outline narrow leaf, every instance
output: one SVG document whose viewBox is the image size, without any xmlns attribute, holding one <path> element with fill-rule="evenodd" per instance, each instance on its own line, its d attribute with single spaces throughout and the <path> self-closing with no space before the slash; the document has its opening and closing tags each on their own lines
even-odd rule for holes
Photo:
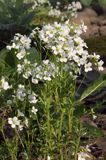
<svg viewBox="0 0 106 160">
<path fill-rule="evenodd" d="M 88 134 L 96 137 L 100 137 L 104 135 L 102 131 L 101 132 L 101 128 L 100 130 L 99 128 L 86 123 L 83 123 L 83 125 L 87 130 Z"/>
<path fill-rule="evenodd" d="M 83 92 L 81 97 L 79 101 L 81 102 L 82 101 L 93 93 L 97 90 L 103 87 L 104 86 L 106 86 L 106 80 L 101 79 L 95 82 L 90 86 Z"/>
</svg>

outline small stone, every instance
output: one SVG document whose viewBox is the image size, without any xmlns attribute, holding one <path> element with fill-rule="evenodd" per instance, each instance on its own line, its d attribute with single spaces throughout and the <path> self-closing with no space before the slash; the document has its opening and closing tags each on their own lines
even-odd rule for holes
<svg viewBox="0 0 106 160">
<path fill-rule="evenodd" d="M 100 28 L 100 32 L 101 36 L 106 36 L 106 26 L 101 26 Z"/>
<path fill-rule="evenodd" d="M 105 19 L 101 21 L 100 22 L 101 27 L 102 26 L 106 26 L 106 19 Z"/>
<path fill-rule="evenodd" d="M 94 36 L 99 36 L 99 26 L 95 25 L 92 25 L 88 26 L 88 29 L 85 35 L 85 36 L 88 35 L 90 36 L 86 38 L 88 38 Z"/>
<path fill-rule="evenodd" d="M 97 17 L 97 14 L 93 9 L 89 8 L 85 8 L 83 12 L 84 12 L 84 14 L 90 17 Z"/>
<path fill-rule="evenodd" d="M 90 18 L 91 24 L 95 25 L 93 24 L 99 25 L 99 21 L 100 21 L 98 17 L 92 17 Z"/>
<path fill-rule="evenodd" d="M 90 23 L 90 17 L 84 14 L 83 12 L 79 12 L 78 17 L 73 19 L 72 21 L 75 23 L 80 24 L 81 24 L 82 20 L 83 21 L 85 25 L 89 25 Z"/>
<path fill-rule="evenodd" d="M 83 21 L 85 25 L 89 25 L 90 23 L 90 18 L 85 16 L 79 16 L 78 18 L 74 19 L 74 22 L 78 24 L 81 24 L 82 20 Z"/>
</svg>

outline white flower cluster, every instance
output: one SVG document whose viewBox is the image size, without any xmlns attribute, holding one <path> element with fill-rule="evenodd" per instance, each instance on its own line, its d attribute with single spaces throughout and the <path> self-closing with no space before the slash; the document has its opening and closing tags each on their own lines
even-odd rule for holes
<svg viewBox="0 0 106 160">
<path fill-rule="evenodd" d="M 42 29 L 37 28 L 33 30 L 29 37 L 23 36 L 19 34 L 16 34 L 12 42 L 13 42 L 12 45 L 6 47 L 10 50 L 15 49 L 16 56 L 19 60 L 17 65 L 17 72 L 26 79 L 30 78 L 32 79 L 32 83 L 36 84 L 40 81 L 49 81 L 56 76 L 58 76 L 59 68 L 59 63 L 63 63 L 63 69 L 66 71 L 75 78 L 80 72 L 82 67 L 84 68 L 85 72 L 91 71 L 94 66 L 98 67 L 99 70 L 103 70 L 103 62 L 104 61 L 100 60 L 100 56 L 95 54 L 89 55 L 88 51 L 87 50 L 87 46 L 83 39 L 79 37 L 84 31 L 85 33 L 87 28 L 83 23 L 78 26 L 79 25 L 70 25 L 69 21 L 66 21 L 64 24 L 60 23 L 54 22 L 54 24 L 48 24 L 43 26 Z M 43 44 L 45 49 L 49 50 L 55 59 L 56 60 L 56 64 L 53 62 L 47 59 L 48 60 L 42 60 L 40 64 L 35 62 L 31 63 L 32 62 L 28 60 L 26 55 L 29 54 L 26 49 L 30 49 L 31 45 L 31 38 L 33 38 L 37 35 Z M 19 90 L 17 90 L 17 96 L 22 102 L 26 96 L 26 90 L 23 94 L 25 88 L 21 86 L 19 86 Z M 5 89 L 9 87 L 8 85 L 9 84 L 2 82 L 5 83 L 0 86 L 4 86 Z"/>
<path fill-rule="evenodd" d="M 3 88 L 3 90 L 7 90 L 11 88 L 11 87 L 7 81 L 6 81 L 4 76 L 2 76 L 0 82 L 0 92 Z"/>
<path fill-rule="evenodd" d="M 58 74 L 58 67 L 56 67 L 56 65 L 52 62 L 51 62 L 48 60 L 43 60 L 41 64 L 36 63 L 32 64 L 27 59 L 23 59 L 25 60 L 21 63 L 23 64 L 18 64 L 17 66 L 17 70 L 18 74 L 22 74 L 22 75 L 25 79 L 29 79 L 27 78 L 32 77 L 32 83 L 36 84 L 40 81 L 49 81 Z"/>
<path fill-rule="evenodd" d="M 80 68 L 78 68 L 76 64 L 72 62 L 68 62 L 64 64 L 63 69 L 65 72 L 69 73 L 70 76 L 74 79 L 76 79 L 79 74 L 80 76 L 80 71 L 81 73 Z"/>
<path fill-rule="evenodd" d="M 85 70 L 85 72 L 91 71 L 93 66 L 94 65 L 100 69 L 98 70 L 103 70 L 102 64 L 103 66 L 103 61 L 99 60 L 100 58 L 100 57 L 94 53 L 94 55 L 89 55 L 86 44 L 82 38 L 80 38 L 80 34 L 81 34 L 86 31 L 87 27 L 82 23 L 81 25 L 77 26 L 71 26 L 68 20 L 67 22 L 63 24 L 55 22 L 54 24 L 48 24 L 44 26 L 43 27 L 42 29 L 38 31 L 38 35 L 41 40 L 44 44 L 46 48 L 52 51 L 52 55 L 53 53 L 57 58 L 57 62 L 65 62 L 63 63 L 70 62 L 74 62 L 77 66 L 79 69 L 83 66 Z"/>
<path fill-rule="evenodd" d="M 34 5 L 32 7 L 33 10 L 37 8 L 38 7 L 43 6 L 41 5 L 48 4 L 49 5 L 50 4 L 48 0 L 38 0 L 34 1 L 36 0 L 32 1 L 34 2 Z"/>
<path fill-rule="evenodd" d="M 16 56 L 19 60 L 24 58 L 25 56 L 29 54 L 29 52 L 27 50 L 30 48 L 31 44 L 31 39 L 25 35 L 22 35 L 18 33 L 16 35 L 15 33 L 14 39 L 12 41 L 12 45 L 8 45 L 7 48 L 8 50 L 15 49 L 15 52 Z"/>
<path fill-rule="evenodd" d="M 16 128 L 16 126 L 20 127 L 20 120 L 16 117 L 12 117 L 14 118 L 8 118 L 8 122 L 11 126 L 12 128 Z"/>
<path fill-rule="evenodd" d="M 25 79 L 28 79 L 30 77 L 31 73 L 31 62 L 29 61 L 25 58 L 26 59 L 22 60 L 24 61 L 19 64 L 17 64 L 17 70 L 18 74 L 22 74 Z"/>
<path fill-rule="evenodd" d="M 12 117 L 14 118 L 8 118 L 8 124 L 9 124 L 12 126 L 10 127 L 14 129 L 15 128 L 19 130 L 20 131 L 22 131 L 24 127 L 28 127 L 28 120 L 23 113 L 19 110 L 18 109 L 18 113 L 17 116 Z M 38 110 L 39 109 L 37 109 L 33 106 L 31 110 L 31 113 L 34 115 L 36 115 Z M 32 117 L 32 115 L 29 116 Z"/>
<path fill-rule="evenodd" d="M 29 89 L 28 92 L 28 99 L 29 103 L 34 104 L 36 104 L 38 100 L 37 101 L 37 96 L 33 91 L 32 93 Z"/>
<path fill-rule="evenodd" d="M 28 120 L 22 112 L 21 113 L 19 109 L 18 112 L 17 118 L 16 116 L 12 118 L 8 118 L 8 124 L 10 124 L 12 128 L 18 128 L 19 131 L 22 131 L 24 127 L 24 126 L 28 127 Z M 23 116 L 23 120 L 22 118 Z M 21 117 L 21 121 L 20 119 Z"/>
<path fill-rule="evenodd" d="M 56 67 L 56 65 L 52 62 L 51 62 L 48 60 L 43 60 L 41 64 L 35 63 L 34 64 L 29 61 L 26 56 L 28 54 L 30 54 L 26 50 L 30 48 L 31 40 L 31 39 L 25 36 L 19 35 L 21 34 L 16 34 L 13 40 L 12 40 L 13 42 L 11 46 L 7 46 L 7 47 L 9 50 L 14 49 L 16 49 L 15 53 L 16 53 L 17 58 L 19 59 L 17 66 L 17 70 L 18 74 L 21 74 L 25 79 L 29 79 L 27 78 L 32 77 L 32 83 L 37 84 L 39 80 L 40 81 L 50 81 L 54 76 L 55 78 L 55 74 L 56 76 L 58 72 L 58 67 Z M 18 100 L 19 98 L 22 102 L 23 101 L 26 95 L 26 92 L 23 90 L 25 90 L 24 86 L 20 85 L 19 84 L 19 89 L 17 90 L 17 94 Z M 23 50 L 24 52 L 26 54 L 23 54 Z M 35 32 L 32 33 L 35 35 Z M 22 60 L 21 62 L 20 60 L 21 58 Z M 21 50 L 20 52 L 18 51 Z M 22 38 L 19 38 L 20 37 Z"/>
<path fill-rule="evenodd" d="M 25 86 L 20 84 L 19 86 L 18 84 L 18 88 L 16 92 L 16 98 L 20 100 L 20 101 L 24 101 L 27 95 L 28 99 L 28 100 L 30 104 L 36 104 L 38 100 L 37 99 L 37 95 L 35 93 L 30 91 L 31 90 L 26 91 Z"/>
<path fill-rule="evenodd" d="M 81 9 L 82 7 L 81 3 L 78 1 L 77 2 L 73 2 L 70 4 L 64 6 L 63 11 L 62 11 L 59 9 L 61 4 L 60 2 L 57 2 L 56 6 L 54 9 L 53 6 L 50 6 L 50 9 L 48 13 L 49 16 L 56 17 L 58 18 L 61 17 L 61 20 L 67 19 L 67 11 L 69 14 L 70 15 L 73 17 L 76 17 L 77 15 L 77 11 Z"/>
<path fill-rule="evenodd" d="M 32 83 L 36 84 L 40 81 L 51 81 L 51 79 L 58 75 L 58 67 L 53 63 L 48 60 L 43 60 L 41 65 L 39 65 L 36 63 L 35 62 L 34 67 L 32 71 Z"/>
<path fill-rule="evenodd" d="M 56 8 L 53 8 L 53 6 L 50 6 L 50 11 L 49 9 L 48 15 L 52 17 L 56 17 L 59 18 L 62 14 L 62 13 L 59 8 L 60 3 L 57 3 L 57 4 Z"/>
<path fill-rule="evenodd" d="M 75 2 L 74 0 L 71 4 L 65 5 L 64 9 L 67 10 L 73 10 L 71 11 L 76 12 L 78 10 L 82 9 L 82 6 L 80 2 L 78 1 Z"/>
<path fill-rule="evenodd" d="M 24 100 L 26 96 L 26 90 L 24 85 L 19 84 L 18 87 L 16 94 L 16 96 L 20 101 L 24 101 Z"/>
</svg>

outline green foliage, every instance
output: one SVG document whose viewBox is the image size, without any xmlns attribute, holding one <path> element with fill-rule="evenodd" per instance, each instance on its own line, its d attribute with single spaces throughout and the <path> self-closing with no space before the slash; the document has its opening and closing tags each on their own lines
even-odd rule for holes
<svg viewBox="0 0 106 160">
<path fill-rule="evenodd" d="M 100 137 L 104 135 L 102 131 L 98 128 L 92 125 L 85 123 L 83 123 L 83 126 L 86 128 L 88 135 L 92 136 L 91 135 L 95 137 Z"/>
<path fill-rule="evenodd" d="M 24 3 L 24 0 L 19 0 L 11 1 L 13 0 L 7 1 L 9 0 L 3 0 L 5 1 L 0 0 L 0 29 L 4 28 L 8 28 L 11 25 L 21 25 L 25 26 L 29 25 L 30 21 L 31 22 L 35 15 L 34 11 L 31 10 L 31 8 L 33 4 L 34 3 Z"/>
<path fill-rule="evenodd" d="M 13 37 L 15 33 L 19 33 L 26 34 L 26 32 L 28 32 L 31 23 L 35 16 L 35 11 L 32 10 L 33 3 L 24 3 L 24 0 L 0 0 L 0 50 L 4 48 L 5 47 L 7 43 L 9 43 L 12 38 Z"/>
<path fill-rule="evenodd" d="M 0 146 L 0 160 L 6 160 L 6 159 L 10 160 L 10 156 L 9 156 L 7 147 L 5 143 L 1 143 Z"/>
</svg>

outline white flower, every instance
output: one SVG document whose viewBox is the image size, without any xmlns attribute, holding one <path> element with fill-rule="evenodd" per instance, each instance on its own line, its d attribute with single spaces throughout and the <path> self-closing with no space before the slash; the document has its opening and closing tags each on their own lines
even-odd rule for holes
<svg viewBox="0 0 106 160">
<path fill-rule="evenodd" d="M 48 65 L 49 64 L 49 60 L 43 60 L 43 64 Z"/>
<path fill-rule="evenodd" d="M 39 109 L 36 109 L 33 105 L 31 112 L 36 115 L 36 114 L 38 110 Z"/>
<path fill-rule="evenodd" d="M 50 156 L 47 156 L 47 160 L 51 160 Z"/>
<path fill-rule="evenodd" d="M 0 91 L 2 89 L 7 90 L 11 88 L 11 85 L 10 87 L 7 81 L 6 81 L 4 76 L 2 76 L 0 86 Z"/>
<path fill-rule="evenodd" d="M 80 26 L 83 31 L 86 32 L 87 28 L 86 24 L 85 26 L 83 21 L 81 25 L 82 26 Z"/>
<path fill-rule="evenodd" d="M 31 75 L 31 62 L 29 61 L 25 58 L 23 62 L 21 63 L 23 64 L 17 64 L 17 70 L 18 74 L 21 74 L 22 72 L 22 76 L 26 79 L 28 79 Z"/>
<path fill-rule="evenodd" d="M 18 110 L 18 117 L 12 117 L 14 118 L 8 118 L 8 124 L 10 124 L 12 128 L 16 128 L 16 126 L 18 130 L 21 131 L 23 130 L 25 124 L 27 128 L 28 126 L 28 120 L 24 115 L 23 113 Z M 17 118 L 19 117 L 21 117 L 20 116 L 25 118 L 24 120 L 20 120 Z"/>
<path fill-rule="evenodd" d="M 18 55 L 16 55 L 19 60 L 23 58 L 25 58 L 23 57 L 27 54 L 26 53 L 25 49 L 20 50 L 17 54 Z"/>
<path fill-rule="evenodd" d="M 67 58 L 60 58 L 60 62 L 67 62 Z"/>
<path fill-rule="evenodd" d="M 32 83 L 37 84 L 38 84 L 38 79 L 37 79 L 33 77 L 32 78 Z"/>
<path fill-rule="evenodd" d="M 12 48 L 12 47 L 8 45 L 5 47 L 9 50 L 13 49 Z"/>
<path fill-rule="evenodd" d="M 21 123 L 18 127 L 18 130 L 21 131 L 23 130 L 23 125 Z"/>
<path fill-rule="evenodd" d="M 92 63 L 90 62 L 88 63 L 86 63 L 84 67 L 85 67 L 85 72 L 93 71 L 92 70 Z"/>
<path fill-rule="evenodd" d="M 49 61 L 51 60 L 43 60 L 41 65 L 37 65 L 33 66 L 32 75 L 32 83 L 37 84 L 39 80 L 40 81 L 51 81 L 51 79 L 55 77 L 57 74 L 58 76 L 58 67 L 54 65 L 56 64 L 53 63 Z"/>
<path fill-rule="evenodd" d="M 50 12 L 49 10 L 48 15 L 52 17 L 55 17 L 59 18 L 61 14 L 61 11 L 59 9 L 53 8 L 51 6 Z"/>
<path fill-rule="evenodd" d="M 28 97 L 29 103 L 33 104 L 31 103 L 36 104 L 38 100 L 37 100 L 36 96 L 37 96 L 33 91 L 32 94 L 29 90 Z"/>
<path fill-rule="evenodd" d="M 17 64 L 17 70 L 19 74 L 22 73 L 22 72 L 24 68 L 24 66 L 20 64 Z"/>
<path fill-rule="evenodd" d="M 97 116 L 93 114 L 93 116 L 92 114 L 93 120 L 97 119 Z"/>
<path fill-rule="evenodd" d="M 18 85 L 18 89 L 17 90 L 16 95 L 19 100 L 24 101 L 24 100 L 26 96 L 26 90 L 24 86 L 25 85 L 20 85 L 22 84 Z"/>
<path fill-rule="evenodd" d="M 8 50 L 15 49 L 15 53 L 17 58 L 20 60 L 24 58 L 25 56 L 29 54 L 30 53 L 26 51 L 29 49 L 30 49 L 31 43 L 31 39 L 25 35 L 22 35 L 18 33 L 16 34 L 15 34 L 14 38 L 11 42 L 13 43 L 9 46 L 8 44 L 7 48 Z"/>
<path fill-rule="evenodd" d="M 12 117 L 14 118 L 8 118 L 8 122 L 11 126 L 12 128 L 16 128 L 16 126 L 20 126 L 20 120 L 16 117 Z"/>
<path fill-rule="evenodd" d="M 7 105 L 11 105 L 12 104 L 12 100 L 7 100 Z"/>
<path fill-rule="evenodd" d="M 32 7 L 33 11 L 38 5 L 38 4 L 35 0 L 34 3 L 34 5 Z"/>
<path fill-rule="evenodd" d="M 82 9 L 82 6 L 80 2 L 78 0 L 75 5 L 77 9 Z"/>
<path fill-rule="evenodd" d="M 36 8 L 41 6 L 45 4 L 49 4 L 49 1 L 47 0 L 36 0 L 35 2 L 34 0 L 34 5 L 32 7 L 33 10 L 36 9 Z"/>
<path fill-rule="evenodd" d="M 100 55 L 96 55 L 95 52 L 92 56 L 91 54 L 91 57 L 97 60 L 101 59 L 100 58 Z"/>
<path fill-rule="evenodd" d="M 98 67 L 99 71 L 103 71 L 104 68 L 103 67 L 104 62 L 101 60 L 98 62 Z"/>
<path fill-rule="evenodd" d="M 18 117 L 24 117 L 25 116 L 19 109 L 18 112 Z"/>
<path fill-rule="evenodd" d="M 90 156 L 88 153 L 84 152 L 80 152 L 79 154 L 78 152 L 78 160 L 88 160 L 86 159 L 91 157 Z"/>
<path fill-rule="evenodd" d="M 26 117 L 24 122 L 27 127 L 28 127 L 28 119 Z"/>
</svg>

